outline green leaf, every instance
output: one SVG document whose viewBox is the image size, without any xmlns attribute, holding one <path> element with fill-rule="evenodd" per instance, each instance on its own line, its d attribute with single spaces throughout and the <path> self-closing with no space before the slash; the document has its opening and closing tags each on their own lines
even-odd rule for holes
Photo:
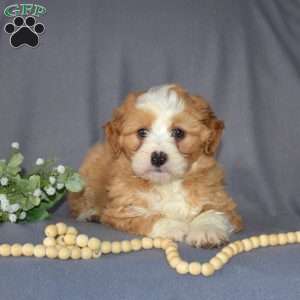
<svg viewBox="0 0 300 300">
<path fill-rule="evenodd" d="M 33 221 L 38 221 L 43 220 L 49 217 L 49 213 L 45 209 L 44 207 L 36 207 L 27 212 L 26 221 L 32 222 Z"/>
<path fill-rule="evenodd" d="M 73 192 L 78 192 L 82 190 L 84 185 L 84 183 L 79 174 L 78 173 L 74 173 L 73 175 L 68 178 L 65 184 L 67 190 Z"/>
<path fill-rule="evenodd" d="M 33 175 L 29 177 L 28 188 L 32 191 L 33 191 L 38 188 L 40 187 L 40 176 L 38 175 Z"/>
<path fill-rule="evenodd" d="M 15 153 L 13 153 L 8 162 L 8 167 L 10 168 L 14 168 L 19 167 L 22 163 L 24 159 L 23 155 L 21 153 L 17 152 Z"/>
</svg>

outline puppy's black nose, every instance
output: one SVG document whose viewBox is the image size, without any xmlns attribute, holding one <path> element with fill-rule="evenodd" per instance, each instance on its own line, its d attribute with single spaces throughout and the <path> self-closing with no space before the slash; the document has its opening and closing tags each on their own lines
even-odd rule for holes
<svg viewBox="0 0 300 300">
<path fill-rule="evenodd" d="M 151 157 L 151 164 L 156 167 L 160 167 L 161 166 L 167 161 L 168 157 L 166 153 L 162 152 L 158 152 L 154 151 L 156 152 L 152 152 Z"/>
</svg>

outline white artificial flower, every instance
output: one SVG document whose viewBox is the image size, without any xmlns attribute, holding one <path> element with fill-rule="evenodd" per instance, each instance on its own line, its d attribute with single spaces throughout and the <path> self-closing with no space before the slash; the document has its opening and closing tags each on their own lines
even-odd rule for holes
<svg viewBox="0 0 300 300">
<path fill-rule="evenodd" d="M 2 177 L 0 180 L 0 184 L 3 186 L 7 186 L 8 184 L 8 178 L 6 177 Z"/>
<path fill-rule="evenodd" d="M 58 183 L 57 182 L 56 187 L 58 190 L 62 190 L 63 189 L 65 185 L 62 183 Z"/>
<path fill-rule="evenodd" d="M 9 220 L 11 223 L 15 223 L 17 219 L 17 216 L 14 214 L 9 214 L 8 216 Z"/>
<path fill-rule="evenodd" d="M 13 204 L 9 206 L 8 211 L 10 213 L 15 213 L 20 207 L 21 206 L 17 203 L 15 204 Z"/>
<path fill-rule="evenodd" d="M 0 194 L 0 202 L 1 210 L 5 212 L 6 211 L 8 211 L 10 205 L 8 200 L 5 194 Z"/>
<path fill-rule="evenodd" d="M 53 176 L 50 176 L 49 179 L 49 181 L 51 184 L 55 184 L 56 180 L 57 179 Z"/>
<path fill-rule="evenodd" d="M 17 142 L 13 142 L 11 145 L 11 147 L 15 149 L 19 149 L 20 147 L 19 143 Z"/>
<path fill-rule="evenodd" d="M 38 188 L 39 189 L 35 189 L 33 193 L 33 196 L 36 197 L 40 197 L 42 193 L 40 189 Z"/>
<path fill-rule="evenodd" d="M 36 165 L 43 165 L 44 163 L 44 159 L 40 158 L 39 157 L 36 161 Z"/>
<path fill-rule="evenodd" d="M 24 220 L 26 217 L 26 212 L 24 211 L 22 211 L 19 216 L 19 219 Z"/>
<path fill-rule="evenodd" d="M 55 188 L 51 187 L 49 187 L 45 189 L 46 193 L 50 196 L 53 196 L 56 192 Z"/>
<path fill-rule="evenodd" d="M 57 165 L 57 172 L 61 174 L 63 174 L 65 171 L 65 167 L 63 165 L 59 165 L 58 167 Z"/>
</svg>

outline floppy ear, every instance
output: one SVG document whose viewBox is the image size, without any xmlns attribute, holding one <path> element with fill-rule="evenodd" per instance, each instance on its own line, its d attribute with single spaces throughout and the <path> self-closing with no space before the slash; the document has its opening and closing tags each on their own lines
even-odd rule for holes
<svg viewBox="0 0 300 300">
<path fill-rule="evenodd" d="M 204 153 L 208 155 L 214 155 L 220 143 L 224 127 L 224 123 L 222 120 L 218 120 L 212 111 L 209 114 L 209 118 L 206 122 L 206 124 L 210 131 L 209 137 L 205 143 L 204 149 Z"/>
</svg>

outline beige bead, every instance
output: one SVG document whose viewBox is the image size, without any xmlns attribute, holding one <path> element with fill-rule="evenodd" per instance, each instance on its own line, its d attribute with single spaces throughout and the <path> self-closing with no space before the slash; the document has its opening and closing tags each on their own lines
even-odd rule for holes
<svg viewBox="0 0 300 300">
<path fill-rule="evenodd" d="M 88 247 L 92 250 L 99 250 L 101 245 L 101 243 L 100 239 L 93 237 L 89 239 L 88 242 Z"/>
<path fill-rule="evenodd" d="M 39 244 L 35 246 L 34 249 L 33 253 L 35 257 L 40 258 L 44 257 L 46 253 L 46 250 L 44 245 L 41 245 Z"/>
<path fill-rule="evenodd" d="M 78 235 L 78 231 L 75 227 L 71 226 L 70 225 L 67 229 L 66 235 L 67 234 Z"/>
<path fill-rule="evenodd" d="M 22 251 L 23 255 L 28 257 L 33 255 L 34 249 L 34 245 L 29 243 L 27 243 L 22 246 Z"/>
<path fill-rule="evenodd" d="M 250 239 L 246 238 L 248 239 L 243 239 L 242 242 L 244 247 L 244 251 L 245 251 L 247 252 L 252 250 L 253 249 L 253 245 Z"/>
<path fill-rule="evenodd" d="M 103 241 L 101 244 L 101 251 L 103 254 L 107 254 L 111 252 L 111 242 L 107 241 Z"/>
<path fill-rule="evenodd" d="M 46 237 L 43 241 L 43 245 L 46 247 L 54 246 L 56 245 L 56 241 L 54 237 Z"/>
<path fill-rule="evenodd" d="M 66 224 L 61 222 L 57 223 L 56 226 L 58 235 L 62 235 L 66 234 L 68 228 Z"/>
<path fill-rule="evenodd" d="M 145 237 L 142 239 L 142 247 L 145 249 L 149 249 L 153 248 L 153 240 L 151 238 Z"/>
<path fill-rule="evenodd" d="M 280 245 L 286 245 L 288 243 L 288 239 L 286 234 L 284 233 L 279 233 L 278 236 L 278 240 Z"/>
<path fill-rule="evenodd" d="M 49 225 L 45 228 L 44 232 L 47 237 L 55 237 L 59 234 L 58 233 L 56 225 Z"/>
<path fill-rule="evenodd" d="M 46 256 L 51 259 L 55 259 L 58 255 L 58 251 L 55 246 L 48 246 L 50 247 L 46 247 Z"/>
<path fill-rule="evenodd" d="M 251 243 L 252 241 L 253 248 L 258 248 L 260 245 L 260 241 L 258 237 L 257 236 L 254 236 L 250 237 L 250 239 Z"/>
<path fill-rule="evenodd" d="M 178 252 L 171 252 L 173 253 L 169 253 L 167 256 L 167 260 L 170 262 L 173 258 L 178 257 L 180 257 Z"/>
<path fill-rule="evenodd" d="M 0 255 L 3 256 L 10 256 L 11 254 L 11 246 L 8 244 L 2 244 L 0 247 Z"/>
<path fill-rule="evenodd" d="M 276 234 L 270 234 L 269 237 L 269 243 L 271 246 L 275 246 L 278 245 L 279 241 L 278 239 L 278 235 Z"/>
<path fill-rule="evenodd" d="M 209 276 L 213 275 L 215 271 L 214 266 L 210 263 L 205 263 L 201 265 L 203 266 L 202 267 L 201 271 L 204 276 Z"/>
<path fill-rule="evenodd" d="M 66 260 L 70 258 L 71 252 L 67 247 L 63 247 L 59 250 L 58 254 L 58 258 L 62 260 Z"/>
<path fill-rule="evenodd" d="M 99 249 L 97 250 L 93 250 L 92 253 L 92 258 L 99 258 L 102 254 L 102 253 Z"/>
<path fill-rule="evenodd" d="M 268 235 L 264 234 L 263 234 L 259 236 L 260 245 L 261 247 L 265 247 L 269 246 L 269 240 Z"/>
<path fill-rule="evenodd" d="M 163 239 L 161 243 L 162 250 L 163 249 L 165 249 L 172 244 L 173 244 L 171 240 L 169 239 Z"/>
<path fill-rule="evenodd" d="M 222 252 L 217 253 L 216 256 L 218 258 L 224 263 L 222 264 L 226 264 L 228 262 L 229 258 L 227 254 L 221 251 Z"/>
<path fill-rule="evenodd" d="M 161 247 L 162 241 L 162 239 L 160 238 L 156 238 L 153 240 L 153 244 L 154 248 L 161 248 L 162 246 Z"/>
<path fill-rule="evenodd" d="M 58 251 L 64 247 L 66 246 L 57 244 L 56 246 L 55 246 Z"/>
<path fill-rule="evenodd" d="M 296 233 L 292 232 L 288 232 L 287 235 L 288 243 L 292 243 L 292 244 L 297 242 L 297 238 Z"/>
<path fill-rule="evenodd" d="M 296 234 L 297 242 L 300 243 L 300 231 L 298 231 L 294 234 Z"/>
<path fill-rule="evenodd" d="M 238 253 L 238 248 L 235 243 L 231 243 L 226 247 L 228 247 L 233 251 L 233 255 L 239 254 Z"/>
<path fill-rule="evenodd" d="M 226 253 L 229 258 L 231 258 L 234 254 L 234 252 L 232 248 L 228 246 L 227 246 L 223 248 L 222 251 L 222 252 Z"/>
<path fill-rule="evenodd" d="M 187 262 L 183 261 L 179 262 L 176 266 L 176 269 L 177 273 L 182 274 L 187 274 L 189 271 L 189 264 Z"/>
<path fill-rule="evenodd" d="M 189 273 L 192 275 L 200 275 L 201 273 L 201 264 L 198 262 L 191 262 L 189 265 Z"/>
<path fill-rule="evenodd" d="M 76 235 L 72 234 L 66 234 L 65 236 L 64 234 L 63 240 L 64 238 L 64 242 L 65 244 L 70 246 L 71 245 L 75 245 L 76 243 Z"/>
<path fill-rule="evenodd" d="M 56 239 L 56 244 L 58 245 L 65 246 L 64 237 L 62 234 L 60 237 L 59 235 Z"/>
<path fill-rule="evenodd" d="M 122 241 L 121 242 L 121 247 L 122 251 L 126 253 L 132 251 L 132 247 L 130 241 L 126 240 Z"/>
<path fill-rule="evenodd" d="M 244 247 L 242 242 L 239 240 L 235 242 L 238 247 L 238 252 L 240 253 L 244 251 Z"/>
<path fill-rule="evenodd" d="M 141 249 L 142 248 L 142 244 L 140 240 L 138 239 L 134 239 L 130 241 L 131 243 L 132 249 L 135 251 L 137 251 Z"/>
<path fill-rule="evenodd" d="M 81 234 L 77 236 L 76 239 L 76 245 L 82 248 L 87 246 L 88 244 L 89 239 L 87 235 L 83 234 Z"/>
<path fill-rule="evenodd" d="M 217 270 L 218 270 L 222 268 L 224 264 L 223 261 L 218 257 L 216 256 L 214 257 L 209 261 L 212 266 L 213 264 L 214 269 Z"/>
<path fill-rule="evenodd" d="M 70 255 L 72 259 L 80 259 L 81 257 L 81 251 L 79 247 L 76 246 L 72 248 L 71 251 L 71 255 Z"/>
<path fill-rule="evenodd" d="M 14 243 L 11 247 L 11 255 L 14 256 L 21 256 L 22 254 L 22 245 L 17 243 L 15 245 Z"/>
<path fill-rule="evenodd" d="M 91 249 L 87 247 L 85 247 L 81 249 L 81 258 L 84 259 L 91 259 L 93 255 L 93 253 Z"/>
<path fill-rule="evenodd" d="M 176 251 L 177 253 L 178 249 L 177 251 L 178 248 L 174 246 L 169 246 L 169 247 L 165 249 L 165 253 L 168 254 L 168 253 Z"/>
<path fill-rule="evenodd" d="M 111 243 L 111 252 L 115 254 L 117 254 L 121 252 L 122 251 L 121 244 L 119 241 L 115 241 Z"/>
<path fill-rule="evenodd" d="M 177 265 L 182 261 L 180 257 L 176 257 L 172 258 L 169 262 L 169 263 L 172 268 L 176 268 Z"/>
</svg>

